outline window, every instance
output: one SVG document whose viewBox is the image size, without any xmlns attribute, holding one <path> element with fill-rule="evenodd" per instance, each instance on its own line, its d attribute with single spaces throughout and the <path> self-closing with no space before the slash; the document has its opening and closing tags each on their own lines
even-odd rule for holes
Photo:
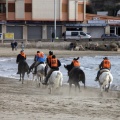
<svg viewBox="0 0 120 120">
<path fill-rule="evenodd" d="M 0 3 L 0 13 L 6 13 L 6 8 L 5 3 Z"/>
<path fill-rule="evenodd" d="M 32 4 L 27 4 L 29 3 L 25 4 L 25 12 L 32 12 Z"/>
<path fill-rule="evenodd" d="M 78 32 L 71 32 L 71 36 L 78 36 Z"/>
<path fill-rule="evenodd" d="M 9 3 L 8 6 L 8 12 L 15 12 L 15 3 Z"/>
<path fill-rule="evenodd" d="M 115 33 L 115 27 L 112 27 L 111 25 L 110 29 L 110 33 Z"/>
<path fill-rule="evenodd" d="M 84 32 L 80 32 L 80 35 L 86 36 L 86 34 Z"/>
</svg>

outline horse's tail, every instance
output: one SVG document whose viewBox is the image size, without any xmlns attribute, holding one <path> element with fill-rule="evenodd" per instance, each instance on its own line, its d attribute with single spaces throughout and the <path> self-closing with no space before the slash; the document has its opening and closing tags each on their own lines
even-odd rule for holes
<svg viewBox="0 0 120 120">
<path fill-rule="evenodd" d="M 56 79 L 57 84 L 58 86 L 62 86 L 62 84 L 63 78 L 61 73 L 59 72 L 57 72 Z"/>
<path fill-rule="evenodd" d="M 108 71 L 104 79 L 103 85 L 107 88 L 109 88 L 111 81 L 111 77 L 109 72 Z"/>
<path fill-rule="evenodd" d="M 85 87 L 85 73 L 83 72 L 84 71 L 80 69 L 79 80 L 82 81 L 83 85 L 84 83 L 84 89 Z"/>
</svg>

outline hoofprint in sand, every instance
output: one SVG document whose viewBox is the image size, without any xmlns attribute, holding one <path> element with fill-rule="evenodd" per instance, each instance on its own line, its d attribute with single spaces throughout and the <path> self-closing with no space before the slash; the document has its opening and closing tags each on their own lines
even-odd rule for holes
<svg viewBox="0 0 120 120">
<path fill-rule="evenodd" d="M 85 90 L 82 86 L 80 92 L 76 91 L 75 93 L 73 86 L 73 88 L 70 95 L 69 93 L 69 89 L 68 85 L 63 85 L 61 90 L 58 92 L 53 93 L 52 95 L 48 94 L 48 89 L 38 87 L 35 82 L 30 81 L 26 80 L 23 85 L 22 83 L 17 80 L 13 79 L 0 77 L 0 120 L 49 120 L 100 120 L 104 119 L 105 120 L 120 120 L 120 91 L 110 91 L 107 93 L 104 92 L 102 98 L 100 95 L 100 89 L 92 88 L 88 87 L 87 86 Z M 119 55 L 120 51 L 115 52 L 115 51 L 83 51 L 67 51 L 54 50 L 54 54 L 58 57 L 71 57 L 82 56 L 109 55 Z M 20 48 L 16 51 L 11 51 L 11 48 L 0 48 L 0 56 L 3 57 L 15 57 L 20 52 Z M 37 50 L 39 50 L 38 48 L 33 48 L 29 49 L 25 49 L 25 52 L 27 56 L 34 56 Z M 49 50 L 41 50 L 42 51 L 46 54 L 48 54 Z"/>
<path fill-rule="evenodd" d="M 61 91 L 54 91 L 52 95 L 48 94 L 48 89 L 43 87 L 39 88 L 36 84 L 35 82 L 26 80 L 22 85 L 20 81 L 13 79 L 0 77 L 0 120 L 49 120 L 64 120 L 62 119 L 69 120 L 103 120 L 101 119 L 108 120 L 119 120 L 120 118 L 120 91 L 110 91 L 107 93 L 103 93 L 103 95 L 101 98 L 100 94 L 100 89 L 92 88 L 88 87 L 87 86 L 85 90 L 82 86 L 80 92 L 76 91 L 75 93 L 74 85 L 70 94 L 69 93 L 69 86 L 64 84 L 60 90 Z"/>
</svg>

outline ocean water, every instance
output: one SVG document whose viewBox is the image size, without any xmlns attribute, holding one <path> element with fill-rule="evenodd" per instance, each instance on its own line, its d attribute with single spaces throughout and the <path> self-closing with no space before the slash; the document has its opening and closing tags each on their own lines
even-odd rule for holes
<svg viewBox="0 0 120 120">
<path fill-rule="evenodd" d="M 99 87 L 99 83 L 94 81 L 97 73 L 97 69 L 99 65 L 105 56 L 97 56 L 93 57 L 87 56 L 83 56 L 82 58 L 81 56 L 79 60 L 81 64 L 81 69 L 85 72 L 86 80 L 86 86 Z M 18 65 L 16 63 L 16 58 L 12 57 L 0 57 L 0 76 L 11 78 L 15 78 L 16 80 L 19 79 L 19 75 L 17 74 L 15 73 L 17 73 L 17 69 Z M 120 56 L 108 56 L 108 57 L 110 60 L 112 65 L 111 72 L 113 76 L 113 82 L 111 86 L 111 89 L 116 90 L 120 90 L 120 67 L 119 69 L 120 65 Z M 64 64 L 70 64 L 73 59 L 72 57 L 68 58 L 62 58 L 58 59 L 60 60 L 62 64 L 60 68 L 60 71 L 63 73 L 64 81 L 62 82 L 67 83 L 68 78 L 67 74 L 67 70 L 64 68 Z M 30 66 L 33 62 L 34 57 L 28 57 L 26 61 L 27 61 Z M 32 74 L 31 74 L 29 79 L 32 79 Z M 25 79 L 27 79 L 27 75 L 25 75 Z"/>
</svg>

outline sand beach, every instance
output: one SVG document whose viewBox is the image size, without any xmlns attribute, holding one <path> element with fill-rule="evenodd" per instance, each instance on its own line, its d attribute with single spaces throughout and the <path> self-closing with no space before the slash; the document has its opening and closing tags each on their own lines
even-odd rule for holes
<svg viewBox="0 0 120 120">
<path fill-rule="evenodd" d="M 86 86 L 86 88 L 81 87 L 81 91 L 75 91 L 74 86 L 70 94 L 69 93 L 69 88 L 67 84 L 64 84 L 60 90 L 61 91 L 56 91 L 51 94 L 48 93 L 48 88 L 40 87 L 38 87 L 34 81 L 30 81 L 26 80 L 23 85 L 19 80 L 18 80 L 10 78 L 0 77 L 0 120 L 104 120 L 120 120 L 120 91 L 114 91 L 110 90 L 108 93 L 104 92 L 102 97 L 101 95 L 100 97 L 100 89 L 98 88 L 94 88 Z M 72 57 L 83 56 L 108 55 L 117 56 L 115 55 L 120 55 L 120 51 L 87 51 L 78 51 L 58 50 L 54 50 L 54 55 L 55 53 L 57 57 Z M 1 47 L 0 50 L 0 57 L 15 57 L 20 52 L 20 48 L 16 51 L 12 51 L 11 48 Z M 25 49 L 25 52 L 27 56 L 34 56 L 36 52 L 39 49 L 35 48 L 30 48 L 32 49 Z M 49 50 L 45 49 L 40 49 L 47 55 Z"/>
</svg>

